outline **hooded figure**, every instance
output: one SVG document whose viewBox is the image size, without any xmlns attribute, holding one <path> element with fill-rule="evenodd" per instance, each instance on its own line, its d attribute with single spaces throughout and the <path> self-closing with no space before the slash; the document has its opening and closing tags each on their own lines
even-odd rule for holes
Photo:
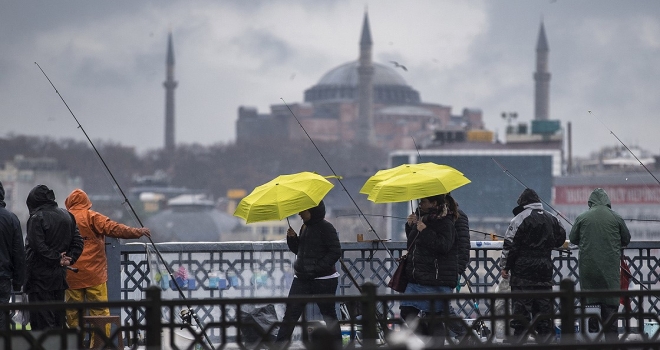
<svg viewBox="0 0 660 350">
<path fill-rule="evenodd" d="M 109 218 L 95 211 L 91 210 L 92 204 L 86 193 L 80 189 L 76 189 L 65 200 L 66 207 L 74 216 L 81 235 L 85 243 L 83 251 L 75 265 L 80 271 L 76 273 L 68 271 L 66 279 L 69 286 L 65 298 L 67 302 L 98 301 L 108 301 L 107 288 L 108 268 L 105 247 L 106 247 L 105 236 L 128 239 L 140 238 L 144 235 L 150 236 L 149 228 L 133 228 L 113 221 Z M 67 313 L 67 325 L 71 328 L 78 327 L 78 309 L 69 309 Z M 109 308 L 94 308 L 89 310 L 90 315 L 97 316 L 110 315 Z"/>
<path fill-rule="evenodd" d="M 566 239 L 566 232 L 562 225 L 555 216 L 544 210 L 541 200 L 534 190 L 527 188 L 520 195 L 517 202 L 518 206 L 513 209 L 515 216 L 511 221 L 506 232 L 499 265 L 501 269 L 503 278 L 510 279 L 511 291 L 528 291 L 543 292 L 552 290 L 552 280 L 554 267 L 552 260 L 552 250 L 562 246 Z M 552 314 L 551 300 L 544 298 L 532 298 L 526 299 L 520 298 L 513 301 L 513 314 L 521 316 L 531 321 L 533 317 L 539 314 Z M 539 341 L 551 334 L 551 323 L 549 319 L 542 319 L 537 323 L 536 330 L 538 334 L 542 336 Z M 520 336 L 526 327 L 521 320 L 515 319 L 510 322 L 514 331 L 514 336 Z"/>
<path fill-rule="evenodd" d="M 589 209 L 577 217 L 569 236 L 570 242 L 579 246 L 579 266 L 580 288 L 584 290 L 620 290 L 620 283 L 621 249 L 629 244 L 631 236 L 624 220 L 612 209 L 609 197 L 602 188 L 597 188 L 591 194 L 588 200 Z M 606 320 L 617 312 L 620 301 L 619 296 L 604 298 L 586 298 L 586 304 L 600 305 L 600 313 L 601 319 Z M 616 321 L 604 326 L 606 342 L 618 341 L 618 325 Z M 598 323 L 595 319 L 589 318 L 589 331 L 598 331 Z"/>
<path fill-rule="evenodd" d="M 27 274 L 24 291 L 28 294 L 29 302 L 56 301 L 64 302 L 64 292 L 68 287 L 66 280 L 66 266 L 75 264 L 83 249 L 83 241 L 73 216 L 64 209 L 58 207 L 53 191 L 44 185 L 38 185 L 29 192 L 26 202 L 30 215 L 27 224 L 26 249 L 26 268 Z M 53 310 L 46 309 L 30 311 L 30 322 L 33 330 L 38 330 L 52 328 L 62 328 L 64 317 L 64 310 Z"/>
<path fill-rule="evenodd" d="M 22 231 L 19 220 L 15 214 L 5 209 L 6 205 L 4 200 L 5 196 L 5 189 L 0 181 L 0 304 L 7 304 L 10 300 L 12 289 L 17 292 L 21 290 L 25 274 L 25 255 Z M 7 320 L 5 312 L 0 312 L 0 330 L 7 329 Z"/>
<path fill-rule="evenodd" d="M 289 248 L 297 256 L 294 266 L 295 275 L 290 289 L 289 296 L 306 295 L 335 295 L 338 284 L 339 274 L 334 266 L 341 256 L 341 248 L 337 232 L 332 224 L 325 220 L 325 206 L 322 200 L 319 205 L 299 213 L 303 221 L 299 236 L 290 226 L 287 232 L 287 244 Z M 283 342 L 290 341 L 294 328 L 294 324 L 299 318 L 304 310 L 305 303 L 287 303 L 285 312 L 281 326 L 277 335 L 277 342 Z M 331 334 L 331 338 L 341 347 L 341 333 L 334 302 L 318 302 L 318 306 L 321 313 Z"/>
<path fill-rule="evenodd" d="M 620 290 L 620 265 L 621 249 L 629 244 L 631 237 L 629 230 L 621 216 L 611 209 L 611 202 L 605 191 L 601 188 L 597 188 L 591 194 L 588 200 L 589 209 L 577 217 L 569 236 L 570 242 L 579 246 L 579 261 L 580 283 L 582 290 L 600 290 L 604 289 L 615 290 Z M 589 304 L 599 303 L 619 307 L 619 296 L 607 298 L 586 298 Z"/>
</svg>

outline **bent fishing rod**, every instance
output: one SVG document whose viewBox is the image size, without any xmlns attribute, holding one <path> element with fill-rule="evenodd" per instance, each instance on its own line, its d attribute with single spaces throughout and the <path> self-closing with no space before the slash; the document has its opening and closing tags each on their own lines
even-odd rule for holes
<svg viewBox="0 0 660 350">
<path fill-rule="evenodd" d="M 139 222 L 140 227 L 144 228 L 144 226 L 138 215 L 107 164 L 81 124 L 69 106 L 51 80 L 37 62 L 34 62 L 35 64 L 46 78 L 66 107 L 76 122 L 78 127 L 82 132 L 90 144 L 121 194 L 125 203 L 129 206 L 130 210 L 135 218 Z M 163 257 L 150 236 L 147 237 L 158 257 L 165 267 L 172 281 L 175 280 L 173 273 L 168 264 Z M 190 313 L 203 333 L 205 339 L 211 347 L 214 347 L 212 343 L 200 321 L 196 313 L 192 311 L 192 307 L 188 306 L 188 313 Z M 178 283 L 174 283 L 181 299 L 186 300 L 186 298 L 181 288 Z M 184 314 L 184 310 L 181 310 L 182 317 Z"/>
<path fill-rule="evenodd" d="M 589 110 L 588 113 L 598 120 L 618 141 L 639 163 L 655 180 L 658 184 L 660 184 L 660 180 L 650 171 L 632 151 L 628 146 L 624 144 L 618 136 L 610 129 L 597 117 Z"/>
<path fill-rule="evenodd" d="M 379 242 L 383 242 L 383 241 L 369 221 L 364 215 L 362 211 L 341 180 L 341 178 L 335 171 L 329 163 L 309 134 L 303 126 L 300 121 L 292 110 L 283 98 L 280 98 L 284 103 L 303 131 L 314 147 L 320 155 L 333 174 L 341 185 L 343 189 L 357 209 L 360 215 L 364 217 L 365 221 L 369 227 L 369 230 L 375 234 Z M 390 257 L 396 262 L 396 259 L 391 252 L 384 243 L 383 246 Z"/>
</svg>

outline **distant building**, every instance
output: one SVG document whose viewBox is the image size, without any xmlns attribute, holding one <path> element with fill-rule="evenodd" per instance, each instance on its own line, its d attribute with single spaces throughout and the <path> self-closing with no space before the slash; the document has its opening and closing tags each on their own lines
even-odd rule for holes
<svg viewBox="0 0 660 350">
<path fill-rule="evenodd" d="M 255 107 L 239 106 L 236 128 L 238 143 L 262 140 L 287 138 L 291 140 L 307 138 L 291 111 L 314 140 L 365 143 L 381 147 L 388 150 L 401 149 L 415 149 L 415 144 L 424 145 L 431 143 L 436 130 L 461 131 L 485 130 L 480 109 L 464 109 L 461 115 L 452 115 L 451 106 L 422 102 L 419 92 L 410 86 L 403 77 L 407 68 L 398 63 L 392 62 L 387 65 L 372 62 L 372 42 L 368 16 L 365 12 L 360 40 L 358 60 L 342 64 L 323 75 L 318 83 L 304 92 L 304 103 L 273 104 L 269 113 L 259 113 Z M 486 142 L 492 142 L 492 132 L 490 135 Z"/>
<path fill-rule="evenodd" d="M 5 196 L 5 201 L 8 209 L 16 214 L 25 228 L 29 214 L 26 204 L 26 200 L 29 193 L 36 185 L 42 184 L 47 186 L 54 191 L 57 203 L 60 207 L 65 208 L 64 202 L 68 195 L 76 188 L 82 188 L 82 180 L 78 177 L 70 177 L 68 171 L 59 165 L 56 159 L 47 157 L 33 158 L 28 158 L 21 155 L 16 155 L 14 159 L 5 163 L 4 169 L 0 169 L 0 178 L 6 191 Z"/>
<path fill-rule="evenodd" d="M 178 196 L 167 201 L 168 208 L 160 211 L 147 219 L 145 226 L 151 229 L 153 242 L 214 242 L 236 240 L 232 238 L 231 232 L 241 226 L 240 219 L 232 216 L 215 208 L 215 203 L 202 194 L 187 194 Z"/>
</svg>

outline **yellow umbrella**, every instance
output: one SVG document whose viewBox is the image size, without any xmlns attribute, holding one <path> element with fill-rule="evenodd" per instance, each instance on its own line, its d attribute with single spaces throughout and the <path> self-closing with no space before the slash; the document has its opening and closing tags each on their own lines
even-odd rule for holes
<svg viewBox="0 0 660 350">
<path fill-rule="evenodd" d="M 439 169 L 437 170 L 421 170 L 396 176 L 380 182 L 374 186 L 367 199 L 376 203 L 382 203 L 403 202 L 447 193 L 471 182 L 471 181 L 460 172 L 449 169 Z"/>
<path fill-rule="evenodd" d="M 452 170 L 463 176 L 461 172 L 450 166 L 427 162 L 428 163 L 410 164 L 405 164 L 389 169 L 380 170 L 368 179 L 360 190 L 360 193 L 369 195 L 375 186 L 380 182 L 396 176 L 410 173 L 422 170 Z"/>
<path fill-rule="evenodd" d="M 233 215 L 245 219 L 247 223 L 281 220 L 290 216 L 318 205 L 323 197 L 335 186 L 322 176 L 311 172 L 303 172 L 294 174 L 281 175 L 265 184 L 257 187 L 247 196 L 240 201 Z"/>
</svg>

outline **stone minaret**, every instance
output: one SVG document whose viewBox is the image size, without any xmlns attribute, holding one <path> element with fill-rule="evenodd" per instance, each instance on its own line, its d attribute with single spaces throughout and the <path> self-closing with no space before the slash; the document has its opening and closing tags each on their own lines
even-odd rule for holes
<svg viewBox="0 0 660 350">
<path fill-rule="evenodd" d="M 172 33 L 170 32 L 168 36 L 168 44 L 166 64 L 166 80 L 163 84 L 166 90 L 165 111 L 165 150 L 171 154 L 175 149 L 175 126 L 174 122 L 175 118 L 174 107 L 174 92 L 178 83 L 174 79 L 174 63 L 175 65 L 172 38 Z"/>
<path fill-rule="evenodd" d="M 360 52 L 358 70 L 358 102 L 359 106 L 358 123 L 356 134 L 356 141 L 365 143 L 374 144 L 375 140 L 373 124 L 373 83 L 374 69 L 372 61 L 372 42 L 369 25 L 368 14 L 365 12 L 360 42 Z"/>
<path fill-rule="evenodd" d="M 548 57 L 549 49 L 545 33 L 543 22 L 541 22 L 537 43 L 536 52 L 536 72 L 534 73 L 535 87 L 535 120 L 549 120 L 549 97 L 550 81 L 551 75 L 548 71 Z"/>
</svg>

